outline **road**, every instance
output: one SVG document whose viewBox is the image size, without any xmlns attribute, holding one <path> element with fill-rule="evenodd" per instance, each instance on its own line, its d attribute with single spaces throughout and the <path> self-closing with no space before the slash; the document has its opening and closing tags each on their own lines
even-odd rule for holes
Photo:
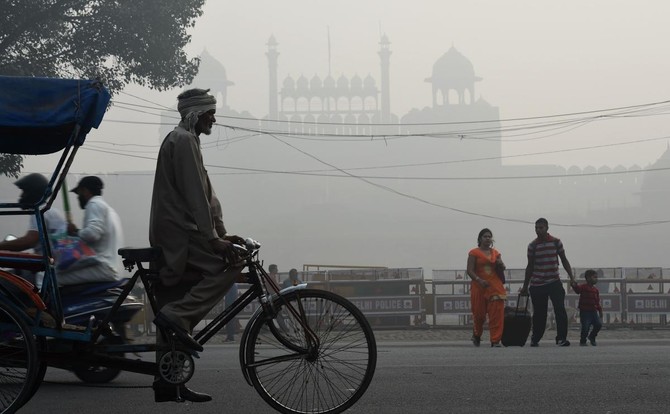
<svg viewBox="0 0 670 414">
<path fill-rule="evenodd" d="M 537 348 L 506 348 L 474 347 L 466 341 L 379 343 L 379 357 L 375 377 L 366 395 L 348 412 L 372 414 L 415 413 L 489 413 L 599 414 L 670 413 L 670 356 L 668 339 L 601 339 L 598 347 L 555 347 L 546 342 Z M 275 412 L 244 381 L 239 368 L 237 347 L 233 344 L 209 346 L 196 363 L 196 374 L 189 384 L 196 390 L 211 393 L 215 401 L 202 404 L 154 403 L 149 377 L 124 372 L 112 384 L 102 387 L 83 386 L 71 373 L 54 369 L 48 370 L 44 384 L 20 412 L 25 414 L 72 413 L 218 413 L 262 414 Z"/>
</svg>

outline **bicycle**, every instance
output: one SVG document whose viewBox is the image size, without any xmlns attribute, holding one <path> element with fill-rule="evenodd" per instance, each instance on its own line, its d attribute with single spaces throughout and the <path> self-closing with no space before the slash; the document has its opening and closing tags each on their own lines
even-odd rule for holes
<svg viewBox="0 0 670 414">
<path fill-rule="evenodd" d="M 265 271 L 258 257 L 260 244 L 248 238 L 245 246 L 237 246 L 243 254 L 244 265 L 248 270 L 237 282 L 250 284 L 249 288 L 193 337 L 203 346 L 231 320 L 256 300 L 258 307 L 249 319 L 240 341 L 240 362 L 244 378 L 270 406 L 283 413 L 339 413 L 352 406 L 366 391 L 374 374 L 377 353 L 373 331 L 361 311 L 345 298 L 328 291 L 310 289 L 304 284 L 281 290 Z M 168 340 L 168 345 L 142 344 L 118 345 L 98 341 L 108 328 L 109 320 L 139 279 L 147 290 L 150 304 L 155 314 L 158 309 L 152 292 L 158 280 L 158 273 L 142 264 L 158 260 L 162 254 L 159 248 L 119 249 L 126 270 L 137 269 L 107 316 L 92 329 L 90 339 L 82 344 L 71 340 L 75 338 L 49 339 L 49 345 L 34 353 L 38 347 L 30 331 L 12 311 L 0 303 L 1 333 L 13 332 L 14 350 L 21 350 L 14 360 L 17 365 L 25 364 L 24 382 L 31 395 L 38 388 L 47 365 L 69 369 L 72 359 L 79 366 L 107 366 L 129 371 L 160 376 L 165 381 L 177 387 L 190 379 L 195 372 L 194 352 L 183 348 L 177 338 L 168 331 L 159 328 Z M 162 351 L 163 355 L 157 363 L 126 359 L 120 355 L 126 353 Z M 7 346 L 0 345 L 3 367 L 8 365 Z M 71 335 L 81 335 L 82 327 L 68 327 Z M 74 346 L 68 351 L 50 350 L 68 345 Z M 22 340 L 23 346 L 15 346 Z"/>
<path fill-rule="evenodd" d="M 11 272 L 0 269 L 0 414 L 14 413 L 37 392 L 48 367 L 76 370 L 94 370 L 106 367 L 159 377 L 178 388 L 194 375 L 197 353 L 184 347 L 170 331 L 159 327 L 161 334 L 168 342 L 159 344 L 130 344 L 122 342 L 110 323 L 138 280 L 144 284 L 152 311 L 157 314 L 158 308 L 152 292 L 159 281 L 157 270 L 143 264 L 157 261 L 163 253 L 159 248 L 125 248 L 118 250 L 126 269 L 133 274 L 107 315 L 100 320 L 92 316 L 86 326 L 65 324 L 53 258 L 43 216 L 53 202 L 79 146 L 83 144 L 86 133 L 101 122 L 110 95 L 99 81 L 0 77 L 1 87 L 9 92 L 0 99 L 7 113 L 0 114 L 0 152 L 19 154 L 43 154 L 64 151 L 41 201 L 29 207 L 15 203 L 0 203 L 0 215 L 35 215 L 43 254 L 0 252 L 0 268 L 44 271 L 44 281 L 40 289 Z M 374 375 L 377 353 L 373 331 L 362 312 L 348 300 L 331 292 L 312 289 L 304 284 L 281 290 L 263 269 L 259 256 L 260 244 L 248 238 L 243 246 L 238 246 L 246 271 L 237 282 L 250 283 L 250 288 L 193 337 L 203 346 L 232 319 L 250 305 L 256 306 L 241 337 L 239 358 L 244 378 L 270 406 L 283 413 L 339 413 L 350 407 L 364 395 Z M 127 358 L 126 353 L 156 352 L 161 355 L 156 362 Z M 44 123 L 33 108 L 47 108 Z M 52 94 L 26 95 L 25 90 L 48 91 Z M 44 98 L 53 95 L 53 106 L 45 105 Z M 18 101 L 14 106 L 10 101 L 13 97 Z"/>
</svg>

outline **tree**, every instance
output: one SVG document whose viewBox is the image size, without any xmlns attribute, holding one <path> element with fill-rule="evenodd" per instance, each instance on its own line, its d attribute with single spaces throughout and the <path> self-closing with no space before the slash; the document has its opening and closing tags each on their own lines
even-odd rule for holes
<svg viewBox="0 0 670 414">
<path fill-rule="evenodd" d="M 192 37 L 186 32 L 202 14 L 203 0 L 4 0 L 0 5 L 0 75 L 101 79 L 113 95 L 131 82 L 159 90 L 164 90 L 189 83 L 197 73 L 199 58 L 189 59 L 183 49 Z M 0 156 L 0 173 L 10 176 L 17 176 L 22 166 L 22 156 Z"/>
</svg>

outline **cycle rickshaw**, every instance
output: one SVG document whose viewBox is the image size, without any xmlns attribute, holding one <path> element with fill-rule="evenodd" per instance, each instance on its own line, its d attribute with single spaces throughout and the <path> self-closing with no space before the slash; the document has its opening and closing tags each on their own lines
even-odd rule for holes
<svg viewBox="0 0 670 414">
<path fill-rule="evenodd" d="M 44 280 L 40 289 L 9 271 L 0 269 L 0 413 L 13 413 L 29 400 L 38 389 L 48 367 L 71 369 L 75 367 L 107 367 L 159 377 L 176 387 L 188 381 L 194 373 L 196 352 L 182 346 L 170 332 L 160 331 L 168 338 L 167 345 L 119 343 L 109 322 L 135 284 L 140 281 L 145 285 L 151 307 L 156 310 L 155 301 L 150 293 L 157 280 L 157 273 L 147 264 L 157 260 L 162 253 L 158 248 L 124 248 L 119 251 L 126 269 L 134 273 L 106 317 L 99 319 L 92 317 L 86 326 L 70 325 L 64 322 L 53 256 L 43 216 L 53 203 L 77 151 L 90 129 L 99 127 L 110 99 L 109 93 L 99 81 L 11 77 L 0 77 L 0 153 L 33 155 L 61 153 L 42 200 L 31 206 L 9 203 L 0 203 L 0 215 L 34 215 L 38 224 L 43 255 L 0 251 L 0 268 L 23 269 L 44 272 Z M 346 299 L 327 291 L 310 289 L 304 284 L 281 290 L 264 270 L 258 255 L 261 244 L 247 238 L 245 246 L 238 246 L 246 268 L 239 281 L 250 284 L 250 288 L 193 337 L 201 344 L 205 344 L 229 321 L 248 306 L 255 307 L 241 338 L 239 357 L 244 379 L 276 410 L 286 413 L 339 413 L 352 406 L 365 392 L 373 377 L 377 356 L 376 344 L 371 327 L 359 309 Z M 125 356 L 157 351 L 162 355 L 155 363 Z"/>
</svg>

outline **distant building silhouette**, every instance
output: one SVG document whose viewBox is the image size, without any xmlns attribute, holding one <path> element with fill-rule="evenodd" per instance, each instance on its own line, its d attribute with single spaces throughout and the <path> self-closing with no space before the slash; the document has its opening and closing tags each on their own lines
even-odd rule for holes
<svg viewBox="0 0 670 414">
<path fill-rule="evenodd" d="M 379 51 L 382 79 L 381 88 L 378 88 L 376 81 L 369 73 L 364 79 L 355 73 L 351 78 L 341 74 L 336 80 L 329 72 L 323 78 L 316 74 L 309 79 L 302 74 L 295 80 L 291 75 L 287 75 L 282 82 L 281 89 L 277 90 L 278 68 L 277 58 L 279 54 L 275 37 L 271 36 L 267 44 L 267 55 L 269 72 L 269 112 L 266 122 L 278 121 L 283 122 L 283 126 L 291 132 L 306 134 L 329 133 L 341 135 L 352 134 L 371 134 L 371 124 L 398 123 L 397 117 L 390 113 L 390 43 L 385 35 L 381 38 Z"/>
<path fill-rule="evenodd" d="M 409 136 L 403 150 L 399 151 L 398 160 L 445 161 L 438 171 L 444 174 L 472 170 L 472 164 L 456 162 L 476 158 L 486 160 L 479 169 L 485 175 L 536 177 L 553 176 L 539 180 L 511 180 L 505 184 L 508 193 L 518 198 L 518 194 L 534 194 L 538 196 L 524 199 L 522 203 L 495 203 L 486 208 L 493 214 L 550 215 L 570 211 L 585 218 L 589 216 L 613 220 L 627 209 L 643 209 L 655 214 L 661 211 L 665 201 L 670 196 L 665 175 L 645 172 L 637 165 L 627 168 L 620 165 L 612 166 L 563 167 L 555 165 L 503 165 L 499 109 L 477 95 L 476 84 L 484 79 L 477 75 L 471 61 L 453 46 L 434 62 L 431 75 L 424 80 L 430 84 L 430 106 L 412 109 L 400 118 L 391 112 L 391 44 L 386 34 L 379 39 L 380 84 L 370 73 L 363 78 L 356 74 L 349 77 L 342 74 L 336 78 L 330 73 L 320 75 L 315 74 L 309 79 L 302 73 L 297 79 L 287 74 L 280 83 L 279 44 L 273 34 L 267 40 L 268 84 L 268 114 L 259 120 L 245 111 L 239 112 L 230 108 L 227 101 L 228 87 L 235 85 L 227 77 L 225 67 L 204 49 L 199 72 L 189 87 L 211 88 L 218 101 L 217 118 L 221 124 L 253 129 L 261 128 L 299 134 L 366 135 L 381 137 L 405 134 Z M 478 203 L 476 193 L 483 192 L 490 183 L 451 183 L 444 190 L 456 194 L 468 194 L 464 202 Z M 177 124 L 179 116 L 176 110 L 164 112 L 160 140 Z M 428 188 L 428 184 L 400 182 L 394 188 L 415 191 Z M 652 167 L 670 168 L 670 147 Z M 418 150 L 412 141 L 421 137 L 433 138 L 433 143 L 424 141 Z M 560 198 L 545 193 L 546 188 L 560 189 Z M 228 129 L 227 138 L 249 132 Z M 482 140 L 481 130 L 488 131 Z"/>
</svg>

